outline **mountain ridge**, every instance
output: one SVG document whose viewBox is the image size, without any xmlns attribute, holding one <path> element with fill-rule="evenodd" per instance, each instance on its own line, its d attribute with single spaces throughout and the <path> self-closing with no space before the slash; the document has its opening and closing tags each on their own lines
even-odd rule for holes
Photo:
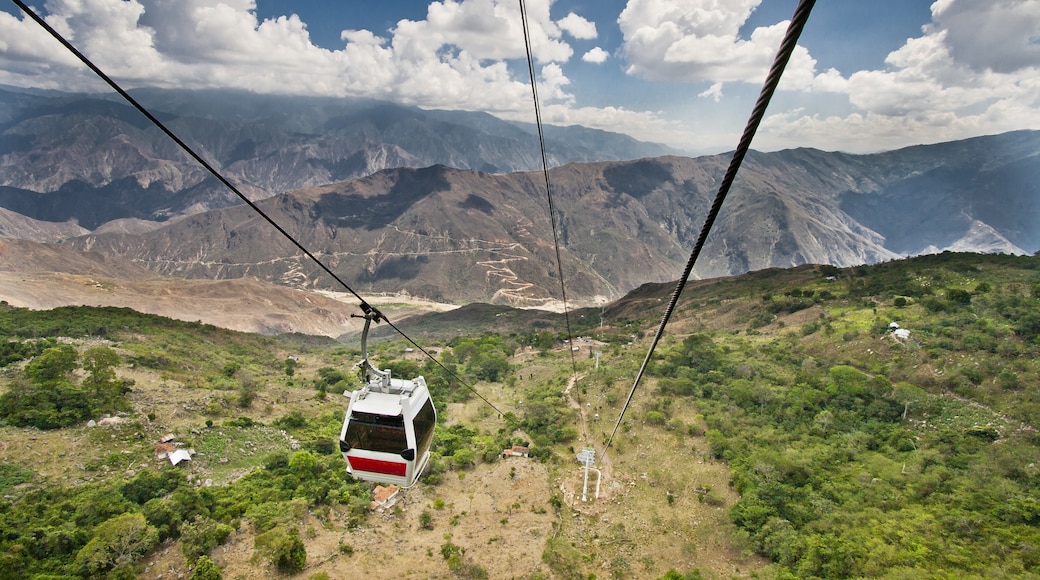
<svg viewBox="0 0 1040 580">
<path fill-rule="evenodd" d="M 361 99 L 292 99 L 236 92 L 141 89 L 134 93 L 234 182 L 243 193 L 361 293 L 400 293 L 455 304 L 474 302 L 543 307 L 561 302 L 560 269 L 569 299 L 581 304 L 602 304 L 644 283 L 669 281 L 680 275 L 730 160 L 729 155 L 690 157 L 645 154 L 658 146 L 579 127 L 547 128 L 550 150 L 567 152 L 550 158 L 553 218 L 536 148 L 522 138 L 531 128 L 483 114 L 423 110 Z M 217 181 L 114 96 L 0 90 L 0 208 L 4 208 L 3 234 L 121 257 L 165 276 L 214 279 L 250 277 L 295 288 L 341 290 L 331 279 Z M 805 148 L 748 153 L 692 276 L 701 279 L 809 263 L 849 266 L 944 250 L 1029 253 L 1040 250 L 1040 131 L 1016 132 L 860 156 Z M 603 160 L 624 153 L 638 158 Z"/>
<path fill-rule="evenodd" d="M 498 173 L 541 168 L 537 134 L 529 124 L 508 122 L 484 113 L 427 110 L 367 99 L 276 96 L 227 90 L 134 89 L 132 96 L 253 200 L 286 191 L 360 177 L 390 167 L 422 167 L 438 164 Z M 76 197 L 100 206 L 109 215 L 84 224 L 88 229 L 115 218 L 167 219 L 240 202 L 135 109 L 111 94 L 75 94 L 50 91 L 28 93 L 0 87 L 0 186 L 8 186 L 0 206 L 30 205 L 31 193 L 54 194 L 74 186 Z M 546 127 L 546 153 L 550 164 L 607 159 L 629 159 L 675 152 L 662 145 L 640 142 L 625 135 L 576 127 Z M 58 196 L 63 201 L 44 214 L 20 212 L 37 219 L 64 221 L 75 215 L 76 207 L 60 213 L 72 196 Z M 110 198 L 121 194 L 134 197 L 134 204 L 113 205 Z"/>
<path fill-rule="evenodd" d="M 1022 226 L 1035 215 L 1040 224 L 1040 190 L 1029 178 L 1037 166 L 1040 133 L 1024 132 L 963 143 L 926 146 L 903 157 L 891 152 L 872 156 L 855 156 L 804 149 L 748 155 L 693 274 L 705 278 L 810 263 L 848 266 L 949 249 L 1025 253 L 1040 250 L 1040 232 Z M 452 303 L 483 302 L 535 307 L 559 300 L 554 237 L 545 202 L 544 176 L 539 172 L 495 174 L 433 166 L 419 169 L 387 169 L 359 179 L 299 190 L 259 201 L 257 205 L 361 292 L 399 292 Z M 659 157 L 631 161 L 569 164 L 550 171 L 567 293 L 579 303 L 604 303 L 644 283 L 675 280 L 692 249 L 728 159 L 721 155 L 697 158 Z M 333 288 L 333 282 L 245 206 L 237 206 L 186 217 L 142 234 L 88 234 L 65 241 L 70 247 L 123 256 L 163 274 L 193 278 L 233 278 L 246 276 L 302 288 Z M 1015 187 L 986 190 L 987 199 L 951 205 L 972 198 L 982 178 L 952 180 L 950 166 L 962 156 L 973 157 L 986 166 L 986 178 Z M 1012 155 L 984 154 L 1009 140 L 1020 151 Z M 1003 204 L 1017 211 L 997 211 Z"/>
</svg>

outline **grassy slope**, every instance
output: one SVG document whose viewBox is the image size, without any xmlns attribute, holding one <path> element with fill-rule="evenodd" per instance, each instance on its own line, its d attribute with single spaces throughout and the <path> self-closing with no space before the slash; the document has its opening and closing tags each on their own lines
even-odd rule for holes
<svg viewBox="0 0 1040 580">
<path fill-rule="evenodd" d="M 278 451 L 310 450 L 326 471 L 296 479 L 296 497 L 310 497 L 307 510 L 287 523 L 306 538 L 309 573 L 375 573 L 383 569 L 413 570 L 416 577 L 509 572 L 527 577 L 577 575 L 659 577 L 670 568 L 723 578 L 751 574 L 913 576 L 925 571 L 984 576 L 1028 576 L 1040 553 L 1036 424 L 1040 403 L 1036 339 L 1022 340 L 1039 311 L 1037 258 L 943 255 L 837 272 L 835 281 L 810 266 L 690 284 L 612 448 L 604 458 L 601 445 L 613 426 L 671 288 L 651 284 L 607 309 L 572 313 L 573 332 L 602 341 L 579 345 L 574 362 L 582 378 L 564 395 L 573 362 L 564 348 L 543 354 L 522 347 L 530 333 L 564 330 L 560 319 L 539 313 L 536 324 L 524 326 L 521 314 L 509 313 L 506 344 L 521 348 L 511 360 L 515 373 L 502 383 L 473 383 L 493 404 L 523 420 L 523 431 L 512 431 L 479 400 L 440 405 L 442 425 L 468 426 L 473 434 L 455 442 L 455 432 L 439 431 L 440 466 L 433 481 L 406 493 L 400 508 L 357 524 L 358 492 L 335 476 L 339 457 L 321 445 L 337 432 L 343 405 L 338 396 L 316 397 L 317 368 L 329 366 L 346 371 L 358 355 L 342 345 L 269 339 L 107 309 L 64 310 L 50 314 L 5 310 L 0 329 L 9 337 L 98 335 L 79 344 L 107 341 L 129 363 L 118 374 L 136 380 L 128 424 L 103 431 L 80 426 L 50 433 L 1 426 L 4 445 L 0 455 L 3 513 L 14 514 L 39 489 L 74 484 L 71 495 L 122 483 L 141 473 L 170 470 L 150 458 L 153 442 L 169 431 L 199 451 L 190 469 L 194 480 L 212 479 L 233 501 L 213 505 L 208 517 L 238 525 L 231 548 L 212 552 L 229 577 L 248 577 L 266 563 L 250 559 L 255 528 L 245 511 L 272 482 L 235 479 Z M 481 454 L 513 435 L 555 453 L 510 474 L 504 462 L 484 464 Z M 573 451 L 596 445 L 604 476 L 603 499 L 584 503 Z M 176 549 L 160 549 L 144 560 L 156 572 L 186 565 Z M 457 335 L 478 336 L 498 322 L 471 318 L 443 323 Z M 98 522 L 82 515 L 84 535 L 52 560 L 71 562 Z M 243 384 L 257 386 L 257 399 L 245 408 L 238 404 Z M 456 446 L 472 450 L 476 466 L 453 462 Z M 886 331 L 893 320 L 911 331 L 910 339 L 898 340 Z M 465 548 L 461 561 L 441 557 L 448 544 Z M 379 547 L 403 537 L 410 548 L 387 553 Z M 377 349 L 389 360 L 404 346 L 382 342 Z M 289 354 L 302 362 L 291 379 L 283 368 Z M 28 547 L 10 538 L 0 548 L 7 554 Z M 338 490 L 314 500 L 315 485 Z M 432 514 L 430 530 L 419 525 L 422 512 Z M 775 561 L 768 568 L 753 550 Z M 603 353 L 595 370 L 593 351 Z"/>
</svg>

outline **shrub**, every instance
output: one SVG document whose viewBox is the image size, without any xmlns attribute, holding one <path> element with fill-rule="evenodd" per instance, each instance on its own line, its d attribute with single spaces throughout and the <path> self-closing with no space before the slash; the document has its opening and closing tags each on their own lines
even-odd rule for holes
<svg viewBox="0 0 1040 580">
<path fill-rule="evenodd" d="M 158 543 L 158 534 L 155 528 L 149 525 L 144 516 L 138 513 L 126 513 L 110 519 L 98 526 L 93 537 L 77 554 L 76 561 L 89 576 L 99 576 L 116 567 L 129 565 L 148 552 Z"/>
<path fill-rule="evenodd" d="M 274 425 L 283 429 L 299 429 L 307 426 L 307 420 L 300 410 L 295 410 L 289 414 L 275 420 Z"/>
<path fill-rule="evenodd" d="M 196 517 L 194 521 L 181 524 L 182 553 L 189 562 L 193 561 L 210 553 L 213 548 L 224 543 L 233 530 L 231 526 L 213 521 L 207 518 Z"/>
<path fill-rule="evenodd" d="M 265 469 L 272 471 L 276 471 L 288 467 L 289 463 L 289 458 L 287 453 L 283 452 L 276 452 L 266 457 L 264 464 Z"/>
<path fill-rule="evenodd" d="M 256 537 L 254 544 L 256 551 L 255 559 L 261 557 L 266 559 L 280 571 L 289 574 L 301 571 L 306 563 L 306 549 L 296 530 L 289 530 L 279 526 Z"/>
<path fill-rule="evenodd" d="M 188 580 L 222 580 L 222 570 L 207 556 L 203 555 L 198 560 L 193 571 Z"/>
<path fill-rule="evenodd" d="M 971 303 L 971 293 L 965 290 L 955 288 L 951 288 L 946 290 L 946 297 L 949 302 L 959 306 L 970 305 Z"/>
</svg>

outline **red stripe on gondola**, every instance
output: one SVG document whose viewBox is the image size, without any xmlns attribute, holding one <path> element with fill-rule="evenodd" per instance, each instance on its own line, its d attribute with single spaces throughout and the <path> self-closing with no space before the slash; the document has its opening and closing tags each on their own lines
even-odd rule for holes
<svg viewBox="0 0 1040 580">
<path fill-rule="evenodd" d="M 398 476 L 406 476 L 407 464 L 399 462 L 389 461 L 353 456 L 347 457 L 352 469 L 362 471 Z"/>
</svg>

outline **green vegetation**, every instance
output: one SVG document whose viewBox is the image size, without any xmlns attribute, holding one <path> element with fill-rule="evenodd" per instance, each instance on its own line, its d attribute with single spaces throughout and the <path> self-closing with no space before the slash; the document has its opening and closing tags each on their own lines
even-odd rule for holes
<svg viewBox="0 0 1040 580">
<path fill-rule="evenodd" d="M 1031 322 L 1040 310 L 1035 292 L 1037 258 L 943 255 L 856 269 L 843 281 L 847 292 L 822 299 L 810 291 L 813 306 L 820 310 L 817 326 L 830 332 L 779 332 L 742 338 L 727 332 L 692 335 L 665 353 L 654 369 L 660 377 L 658 396 L 690 396 L 706 419 L 712 454 L 732 465 L 732 484 L 742 496 L 730 515 L 757 551 L 775 561 L 778 575 L 805 578 L 944 575 L 1021 576 L 1040 567 L 1040 444 L 1035 422 L 1040 406 L 1036 359 L 1040 346 Z M 898 322 L 911 333 L 903 339 L 890 334 L 889 322 Z M 893 294 L 923 300 L 893 302 Z"/>
<path fill-rule="evenodd" d="M 114 369 L 120 362 L 119 354 L 107 347 L 91 347 L 82 354 L 82 368 L 87 374 L 80 385 L 73 384 L 71 375 L 78 365 L 79 354 L 69 344 L 46 348 L 25 366 L 23 374 L 10 383 L 6 392 L 0 396 L 0 418 L 13 425 L 43 429 L 55 429 L 72 425 L 103 414 L 128 410 L 130 406 L 124 396 L 134 382 L 116 378 Z"/>
<path fill-rule="evenodd" d="M 370 497 L 369 485 L 348 479 L 337 458 L 324 462 L 304 450 L 293 454 L 268 457 L 265 466 L 226 486 L 197 489 L 175 470 L 161 472 L 145 471 L 128 480 L 73 487 L 53 485 L 30 492 L 15 502 L 5 501 L 0 510 L 0 528 L 6 531 L 0 542 L 0 567 L 12 577 L 29 577 L 35 574 L 59 574 L 93 576 L 114 568 L 131 565 L 163 539 L 180 538 L 183 552 L 189 561 L 196 561 L 224 542 L 243 517 L 259 530 L 256 547 L 258 554 L 286 571 L 297 570 L 306 557 L 301 540 L 293 533 L 292 520 L 304 511 L 322 506 L 339 506 L 358 523 L 363 522 Z"/>
<path fill-rule="evenodd" d="M 397 376 L 425 375 L 437 404 L 439 420 L 424 504 L 383 514 L 399 530 L 431 540 L 427 560 L 458 577 L 487 578 L 492 567 L 459 530 L 475 517 L 454 506 L 474 501 L 443 494 L 448 482 L 487 476 L 493 467 L 505 485 L 530 485 L 524 463 L 494 465 L 505 447 L 524 445 L 553 480 L 549 496 L 530 508 L 508 494 L 498 496 L 494 521 L 510 527 L 524 514 L 549 514 L 554 528 L 530 532 L 542 572 L 562 577 L 616 576 L 710 578 L 750 573 L 779 578 L 884 577 L 1034 577 L 1040 559 L 1040 258 L 946 254 L 863 267 L 775 270 L 690 285 L 615 440 L 611 509 L 644 493 L 647 503 L 597 519 L 572 508 L 560 485 L 586 435 L 601 444 L 621 407 L 661 312 L 646 307 L 672 291 L 667 285 L 642 287 L 639 296 L 602 310 L 574 313 L 575 332 L 595 340 L 575 361 L 582 380 L 571 382 L 572 358 L 550 315 L 540 313 L 523 333 L 497 334 L 479 328 L 436 345 L 438 361 L 506 412 L 500 419 L 435 362 L 412 359 L 397 342 L 378 343 L 373 362 Z M 192 567 L 191 578 L 222 578 L 215 548 L 246 533 L 256 569 L 278 574 L 315 573 L 312 539 L 324 527 L 342 534 L 335 557 L 367 556 L 368 543 L 345 535 L 371 524 L 372 485 L 346 476 L 336 443 L 343 416 L 342 392 L 356 387 L 355 352 L 328 342 L 254 336 L 115 309 L 69 308 L 35 312 L 0 306 L 0 428 L 20 445 L 58 437 L 67 448 L 5 453 L 0 464 L 0 567 L 6 578 L 130 577 L 162 546 Z M 698 548 L 707 536 L 767 558 L 737 571 L 714 567 Z M 190 470 L 152 461 L 152 447 L 167 431 L 196 452 Z M 685 470 L 672 468 L 675 449 L 702 463 L 726 462 L 730 480 L 686 481 Z M 646 554 L 641 524 L 660 531 L 675 553 Z M 686 511 L 702 508 L 729 522 L 689 524 Z M 88 428 L 86 422 L 108 414 L 122 420 L 117 426 Z M 518 314 L 506 313 L 510 329 L 523 328 Z M 177 385 L 182 398 L 165 400 L 168 385 Z M 492 536 L 488 549 L 509 552 Z"/>
</svg>

